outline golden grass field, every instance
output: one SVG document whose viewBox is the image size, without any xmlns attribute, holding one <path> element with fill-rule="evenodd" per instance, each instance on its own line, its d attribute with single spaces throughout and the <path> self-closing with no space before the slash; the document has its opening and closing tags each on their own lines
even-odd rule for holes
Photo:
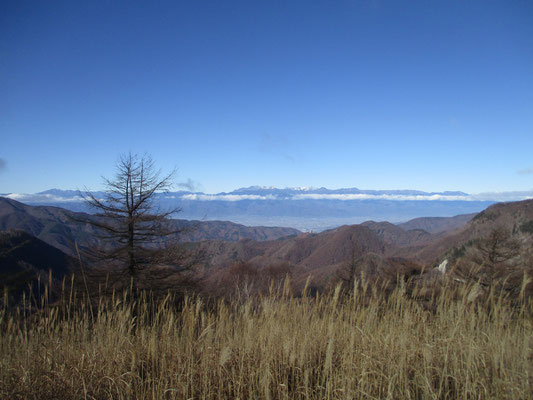
<svg viewBox="0 0 533 400">
<path fill-rule="evenodd" d="M 502 296 L 491 294 L 476 302 L 468 302 L 473 287 L 445 287 L 432 297 L 422 301 L 417 289 L 409 294 L 402 284 L 386 297 L 370 286 L 360 286 L 348 294 L 338 289 L 318 296 L 292 296 L 287 281 L 284 288 L 261 297 L 210 302 L 194 296 L 176 303 L 170 295 L 158 302 L 140 294 L 134 302 L 127 294 L 119 294 L 88 303 L 65 291 L 61 300 L 36 312 L 21 308 L 16 313 L 5 308 L 0 315 L 0 398 L 5 399 L 520 399 L 533 398 L 533 326 L 531 302 L 523 299 L 511 303 Z"/>
</svg>

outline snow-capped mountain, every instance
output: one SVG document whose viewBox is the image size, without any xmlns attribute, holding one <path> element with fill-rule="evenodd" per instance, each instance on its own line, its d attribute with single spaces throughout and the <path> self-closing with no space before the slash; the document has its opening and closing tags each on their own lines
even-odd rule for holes
<svg viewBox="0 0 533 400">
<path fill-rule="evenodd" d="M 181 207 L 179 218 L 214 220 L 227 220 L 247 225 L 288 226 L 306 230 L 320 230 L 345 224 L 359 223 L 368 220 L 400 222 L 419 217 L 434 216 L 451 216 L 481 211 L 490 205 L 499 201 L 520 200 L 533 197 L 533 192 L 519 192 L 473 195 L 459 191 L 429 192 L 414 190 L 364 190 L 356 188 L 342 188 L 338 189 L 298 187 L 294 188 L 283 188 L 253 186 L 232 191 L 213 194 L 200 192 L 178 191 L 158 194 L 156 200 L 161 208 Z M 52 189 L 34 194 L 7 194 L 6 197 L 32 205 L 46 205 L 59 206 L 75 211 L 89 211 L 79 191 Z M 95 192 L 97 196 L 103 193 Z"/>
</svg>

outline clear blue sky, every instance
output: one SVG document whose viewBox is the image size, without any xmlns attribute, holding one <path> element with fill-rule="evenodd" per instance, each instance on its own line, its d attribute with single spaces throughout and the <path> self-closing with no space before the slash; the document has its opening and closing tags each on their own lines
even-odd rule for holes
<svg viewBox="0 0 533 400">
<path fill-rule="evenodd" d="M 470 193 L 533 189 L 533 3 L 529 1 L 202 1 L 6 1 L 0 4 L 0 192 L 32 193 L 50 188 L 99 188 L 101 175 L 110 176 L 120 152 L 149 152 L 163 169 L 179 168 L 177 182 L 191 179 L 205 192 L 227 191 L 248 185 L 352 187 L 379 189 L 462 190 Z"/>
</svg>

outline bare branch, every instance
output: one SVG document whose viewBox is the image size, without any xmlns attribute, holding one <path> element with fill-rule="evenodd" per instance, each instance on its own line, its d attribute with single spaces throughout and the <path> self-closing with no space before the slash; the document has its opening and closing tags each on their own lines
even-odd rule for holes
<svg viewBox="0 0 533 400">
<path fill-rule="evenodd" d="M 109 242 L 109 249 L 92 249 L 93 255 L 101 260 L 120 260 L 132 279 L 139 271 L 150 265 L 165 265 L 174 267 L 165 269 L 165 274 L 169 271 L 182 271 L 190 268 L 182 261 L 186 258 L 192 261 L 196 257 L 184 256 L 177 246 L 168 246 L 168 240 L 162 241 L 167 237 L 177 237 L 183 231 L 168 223 L 168 217 L 180 211 L 179 207 L 165 211 L 154 210 L 154 200 L 157 194 L 167 192 L 172 186 L 176 170 L 172 171 L 161 178 L 161 170 L 156 170 L 153 159 L 146 154 L 141 157 L 135 154 L 129 153 L 120 156 L 116 166 L 116 171 L 114 179 L 103 178 L 106 193 L 99 197 L 88 191 L 82 194 L 88 205 L 96 211 L 94 218 L 84 221 L 97 228 L 97 236 Z"/>
</svg>

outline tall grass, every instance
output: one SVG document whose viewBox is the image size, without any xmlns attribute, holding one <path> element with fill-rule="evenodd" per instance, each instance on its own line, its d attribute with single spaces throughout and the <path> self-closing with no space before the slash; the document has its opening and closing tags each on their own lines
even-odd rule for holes
<svg viewBox="0 0 533 400">
<path fill-rule="evenodd" d="M 100 299 L 98 303 L 80 302 L 67 289 L 58 306 L 49 306 L 31 314 L 22 307 L 16 314 L 4 308 L 0 316 L 0 397 L 4 399 L 388 399 L 520 399 L 533 398 L 533 334 L 530 302 L 511 307 L 501 296 L 490 295 L 480 303 L 468 303 L 469 288 L 443 288 L 438 295 L 424 302 L 418 301 L 416 291 L 408 296 L 403 286 L 384 297 L 374 288 L 362 286 L 345 295 L 339 287 L 327 295 L 292 297 L 287 284 L 281 292 L 272 292 L 266 296 L 231 302 L 221 301 L 209 306 L 200 298 L 187 298 L 177 306 L 170 295 L 158 301 L 144 295 L 133 298 L 126 293 Z"/>
</svg>

